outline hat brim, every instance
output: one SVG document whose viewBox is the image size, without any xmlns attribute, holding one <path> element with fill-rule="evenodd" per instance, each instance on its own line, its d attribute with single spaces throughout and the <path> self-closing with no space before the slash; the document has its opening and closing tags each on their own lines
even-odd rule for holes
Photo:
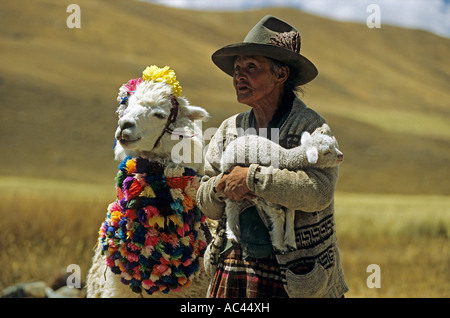
<svg viewBox="0 0 450 318">
<path fill-rule="evenodd" d="M 212 60 L 214 64 L 227 74 L 233 77 L 234 71 L 234 64 L 236 57 L 240 55 L 255 56 L 262 56 L 274 59 L 283 63 L 289 66 L 295 75 L 296 83 L 298 85 L 303 85 L 313 80 L 317 76 L 318 72 L 314 64 L 305 57 L 288 49 L 270 44 L 248 43 L 237 43 L 228 45 L 216 51 L 212 56 Z"/>
</svg>

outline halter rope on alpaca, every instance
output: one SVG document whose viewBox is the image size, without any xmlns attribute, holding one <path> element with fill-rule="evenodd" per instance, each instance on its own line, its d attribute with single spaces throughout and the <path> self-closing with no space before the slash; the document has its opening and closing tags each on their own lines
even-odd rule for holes
<svg viewBox="0 0 450 318">
<path fill-rule="evenodd" d="M 202 259 L 206 246 L 206 239 L 202 228 L 206 218 L 195 204 L 195 197 L 199 185 L 200 177 L 193 169 L 174 164 L 163 165 L 162 163 L 142 158 L 133 158 L 128 156 L 121 162 L 116 179 L 117 200 L 109 205 L 106 219 L 99 231 L 99 239 L 103 253 L 106 257 L 106 263 L 112 272 L 121 276 L 121 282 L 129 286 L 135 292 L 140 293 L 144 291 L 150 294 L 161 292 L 177 291 L 190 285 L 195 274 L 199 272 L 203 263 Z M 172 94 L 178 97 L 182 89 L 176 80 L 174 72 L 167 67 L 160 69 L 153 65 L 144 71 L 142 78 L 131 80 L 121 87 L 118 98 L 123 106 L 127 98 L 135 92 L 136 86 L 144 80 L 163 81 L 172 86 Z"/>
<path fill-rule="evenodd" d="M 158 144 L 165 133 L 173 134 L 187 138 L 193 138 L 197 134 L 188 135 L 184 133 L 174 132 L 174 130 L 169 127 L 176 119 L 178 115 L 179 104 L 176 98 L 180 96 L 182 89 L 177 79 L 174 71 L 167 66 L 159 68 L 153 64 L 145 69 L 141 78 L 130 79 L 128 82 L 120 87 L 117 99 L 119 106 L 117 112 L 120 118 L 124 110 L 127 106 L 129 97 L 135 93 L 137 85 L 145 81 L 163 82 L 171 86 L 173 92 L 170 96 L 172 107 L 170 114 L 165 127 L 156 141 L 153 147 L 154 149 Z M 117 142 L 117 141 L 115 138 L 113 148 L 114 150 Z"/>
</svg>

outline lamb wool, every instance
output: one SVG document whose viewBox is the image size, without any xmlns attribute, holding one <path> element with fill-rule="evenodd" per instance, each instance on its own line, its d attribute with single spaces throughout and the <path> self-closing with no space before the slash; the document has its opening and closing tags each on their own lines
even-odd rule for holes
<svg viewBox="0 0 450 318">
<path fill-rule="evenodd" d="M 195 204 L 195 194 L 199 186 L 200 177 L 193 169 L 172 164 L 165 166 L 158 162 L 140 158 L 126 157 L 120 164 L 116 179 L 117 199 L 108 206 L 106 218 L 99 231 L 99 242 L 106 257 L 106 264 L 113 273 L 121 276 L 121 282 L 137 293 L 145 292 L 151 295 L 160 292 L 164 293 L 175 292 L 190 285 L 194 277 L 202 268 L 202 259 L 207 243 L 202 227 L 206 226 L 206 218 Z"/>
</svg>

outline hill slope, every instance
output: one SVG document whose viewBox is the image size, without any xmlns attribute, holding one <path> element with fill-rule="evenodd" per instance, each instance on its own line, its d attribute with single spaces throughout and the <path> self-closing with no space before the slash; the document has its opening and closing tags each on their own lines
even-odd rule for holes
<svg viewBox="0 0 450 318">
<path fill-rule="evenodd" d="M 66 3 L 57 0 L 21 1 L 4 0 L 0 5 L 0 44 L 3 60 L 0 66 L 1 121 L 0 132 L 2 137 L 0 175 L 18 175 L 30 177 L 74 180 L 109 184 L 114 176 L 117 164 L 113 161 L 111 149 L 116 122 L 115 112 L 118 87 L 130 78 L 139 76 L 146 65 L 169 65 L 176 71 L 185 95 L 196 105 L 204 106 L 213 116 L 203 127 L 217 127 L 223 119 L 237 112 L 249 110 L 247 106 L 236 103 L 230 78 L 215 67 L 210 59 L 211 53 L 224 45 L 242 40 L 253 25 L 265 14 L 275 15 L 291 23 L 300 30 L 302 37 L 302 53 L 314 62 L 319 70 L 318 78 L 306 86 L 303 100 L 328 120 L 345 154 L 338 190 L 345 191 L 450 194 L 449 171 L 447 160 L 450 156 L 450 62 L 450 40 L 424 32 L 384 26 L 380 29 L 369 29 L 364 25 L 331 21 L 290 9 L 268 9 L 235 13 L 208 13 L 173 9 L 136 1 L 77 1 L 81 8 L 81 29 L 69 29 L 66 25 Z"/>
</svg>

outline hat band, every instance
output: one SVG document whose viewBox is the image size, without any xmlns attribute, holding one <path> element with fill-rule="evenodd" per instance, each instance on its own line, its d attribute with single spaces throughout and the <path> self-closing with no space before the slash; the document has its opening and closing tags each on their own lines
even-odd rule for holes
<svg viewBox="0 0 450 318">
<path fill-rule="evenodd" d="M 285 32 L 279 33 L 270 38 L 270 40 L 268 44 L 271 44 L 286 48 L 298 54 L 300 54 L 301 42 L 301 38 L 299 33 L 294 31 L 289 31 L 291 32 Z"/>
</svg>

